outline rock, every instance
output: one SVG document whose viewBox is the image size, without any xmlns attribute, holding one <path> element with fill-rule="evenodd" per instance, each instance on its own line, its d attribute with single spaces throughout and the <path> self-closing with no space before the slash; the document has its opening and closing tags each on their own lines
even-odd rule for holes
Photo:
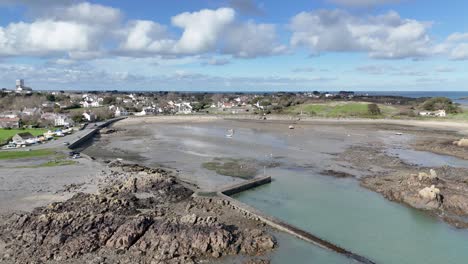
<svg viewBox="0 0 468 264">
<path fill-rule="evenodd" d="M 453 144 L 459 147 L 468 147 L 468 139 L 464 138 L 461 139 L 457 141 L 454 141 Z"/>
<path fill-rule="evenodd" d="M 438 179 L 438 178 L 437 174 L 435 170 L 431 169 L 429 174 L 428 174 L 424 172 L 420 172 L 418 175 L 419 182 L 420 181 L 430 181 Z"/>
<path fill-rule="evenodd" d="M 55 203 L 26 214 L 13 214 L 0 220 L 0 241 L 8 241 L 0 249 L 8 248 L 7 256 L 12 263 L 42 263 L 52 261 L 58 262 L 87 263 L 197 263 L 199 259 L 219 258 L 223 256 L 241 254 L 256 255 L 261 254 L 275 247 L 276 243 L 273 237 L 261 230 L 249 230 L 242 226 L 222 223 L 215 215 L 180 214 L 189 206 L 183 203 L 201 206 L 191 197 L 192 192 L 177 182 L 175 178 L 164 171 L 126 164 L 120 166 L 118 162 L 113 162 L 109 182 L 100 188 L 98 194 L 78 193 L 65 202 Z M 137 198 L 136 192 L 144 192 L 150 195 Z M 208 203 L 214 211 L 215 203 Z"/>
<path fill-rule="evenodd" d="M 433 185 L 431 187 L 427 187 L 419 191 L 419 194 L 421 198 L 429 200 L 429 201 L 440 200 L 440 190 Z"/>
<path fill-rule="evenodd" d="M 107 242 L 106 245 L 108 247 L 118 249 L 127 249 L 131 247 L 147 230 L 149 226 L 153 223 L 153 219 L 147 216 L 138 216 L 138 217 L 120 226 L 117 230 Z"/>
<path fill-rule="evenodd" d="M 190 224 L 192 225 L 196 223 L 197 221 L 197 216 L 194 214 L 190 214 L 192 215 L 186 215 L 181 218 L 181 222 L 184 223 Z"/>
</svg>

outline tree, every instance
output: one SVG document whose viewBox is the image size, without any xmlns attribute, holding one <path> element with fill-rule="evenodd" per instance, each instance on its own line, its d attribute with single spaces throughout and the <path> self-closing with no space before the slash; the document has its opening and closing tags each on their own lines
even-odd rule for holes
<svg viewBox="0 0 468 264">
<path fill-rule="evenodd" d="M 448 98 L 444 97 L 436 97 L 429 99 L 424 102 L 421 107 L 425 110 L 427 111 L 431 111 L 444 110 L 448 113 L 457 113 L 461 112 L 461 111 L 460 107 L 452 102 L 453 101 Z"/>
<path fill-rule="evenodd" d="M 376 104 L 368 104 L 368 113 L 371 115 L 377 116 L 375 115 L 381 115 L 381 111 L 378 105 Z"/>
<path fill-rule="evenodd" d="M 106 96 L 108 97 L 104 97 L 103 100 L 103 104 L 106 105 L 110 105 L 115 103 L 115 98 L 112 96 Z"/>
<path fill-rule="evenodd" d="M 56 101 L 56 99 L 55 95 L 51 94 L 47 94 L 46 97 L 47 101 L 54 102 Z"/>
</svg>

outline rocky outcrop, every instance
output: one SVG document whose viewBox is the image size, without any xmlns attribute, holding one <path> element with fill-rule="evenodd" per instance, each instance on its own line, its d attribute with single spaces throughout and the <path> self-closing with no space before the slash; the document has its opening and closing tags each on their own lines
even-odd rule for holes
<svg viewBox="0 0 468 264">
<path fill-rule="evenodd" d="M 39 208 L 31 213 L 11 215 L 0 222 L 0 240 L 5 242 L 0 261 L 3 263 L 197 263 L 201 260 L 239 254 L 248 255 L 258 255 L 274 249 L 276 243 L 274 238 L 263 230 L 246 226 L 238 226 L 222 221 L 223 211 L 222 203 L 208 206 L 202 202 L 191 198 L 192 191 L 179 184 L 176 179 L 164 171 L 151 169 L 140 166 L 114 163 L 109 174 L 109 184 L 101 188 L 99 194 L 77 194 L 65 202 L 55 203 L 43 208 Z M 216 216 L 207 213 L 216 211 Z"/>
<path fill-rule="evenodd" d="M 361 182 L 363 186 L 380 193 L 385 197 L 390 200 L 404 203 L 412 207 L 429 211 L 441 216 L 444 220 L 457 227 L 464 228 L 468 228 L 468 222 L 464 220 L 468 218 L 468 182 L 461 176 L 456 176 L 467 172 L 464 169 L 447 167 L 442 169 L 438 169 L 440 173 L 433 169 L 428 172 L 419 172 L 408 175 L 404 173 L 384 176 L 364 178 Z"/>
<path fill-rule="evenodd" d="M 461 139 L 453 142 L 453 144 L 459 147 L 466 147 L 464 148 L 468 147 L 468 139 L 464 138 Z"/>
</svg>

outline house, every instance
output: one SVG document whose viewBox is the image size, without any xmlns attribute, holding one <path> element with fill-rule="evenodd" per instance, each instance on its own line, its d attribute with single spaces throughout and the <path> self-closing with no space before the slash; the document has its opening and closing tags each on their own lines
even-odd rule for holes
<svg viewBox="0 0 468 264">
<path fill-rule="evenodd" d="M 24 108 L 22 112 L 22 114 L 28 116 L 32 116 L 38 114 L 40 114 L 40 109 L 35 107 L 36 108 Z"/>
<path fill-rule="evenodd" d="M 118 107 L 116 107 L 114 112 L 114 116 L 117 117 L 123 116 L 127 116 L 129 115 L 128 111 L 124 108 Z"/>
<path fill-rule="evenodd" d="M 0 118 L 0 128 L 19 128 L 21 120 L 19 118 L 15 117 L 16 118 Z"/>
<path fill-rule="evenodd" d="M 83 118 L 90 122 L 92 122 L 96 121 L 96 114 L 95 114 L 91 112 L 84 112 L 83 114 Z"/>
<path fill-rule="evenodd" d="M 19 145 L 28 145 L 33 144 L 37 142 L 36 137 L 34 137 L 31 133 L 27 132 L 22 132 L 24 133 L 19 133 L 14 136 L 13 135 L 12 141 L 14 144 Z"/>
<path fill-rule="evenodd" d="M 83 108 L 99 107 L 100 107 L 100 105 L 98 101 L 86 101 L 79 103 L 81 104 Z"/>
<path fill-rule="evenodd" d="M 183 103 L 179 103 L 175 104 L 176 110 L 177 108 L 177 113 L 182 114 L 188 114 L 192 113 L 192 109 L 193 109 L 190 103 L 184 102 Z"/>
<path fill-rule="evenodd" d="M 54 121 L 54 125 L 57 126 L 63 126 L 67 127 L 72 126 L 74 125 L 74 121 L 69 117 L 65 115 L 56 115 Z"/>
<path fill-rule="evenodd" d="M 19 112 L 15 111 L 6 111 L 8 112 L 4 112 L 0 113 L 0 118 L 19 118 L 20 116 Z"/>
<path fill-rule="evenodd" d="M 135 114 L 136 116 L 140 116 L 151 115 L 156 114 L 157 111 L 158 110 L 152 107 L 144 107 L 142 111 Z"/>
<path fill-rule="evenodd" d="M 447 115 L 447 114 L 445 110 L 438 110 L 436 111 L 423 111 L 419 112 L 420 117 L 421 116 L 425 116 L 440 117 L 446 117 Z"/>
</svg>

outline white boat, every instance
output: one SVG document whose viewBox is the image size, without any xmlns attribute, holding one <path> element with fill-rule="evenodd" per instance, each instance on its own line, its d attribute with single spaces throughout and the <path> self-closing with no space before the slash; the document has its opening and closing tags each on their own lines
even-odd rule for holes
<svg viewBox="0 0 468 264">
<path fill-rule="evenodd" d="M 292 124 L 291 126 L 290 124 L 289 129 L 294 129 L 295 128 Z"/>
<path fill-rule="evenodd" d="M 228 138 L 232 138 L 234 134 L 234 129 L 228 129 L 226 135 L 224 135 Z"/>
</svg>

